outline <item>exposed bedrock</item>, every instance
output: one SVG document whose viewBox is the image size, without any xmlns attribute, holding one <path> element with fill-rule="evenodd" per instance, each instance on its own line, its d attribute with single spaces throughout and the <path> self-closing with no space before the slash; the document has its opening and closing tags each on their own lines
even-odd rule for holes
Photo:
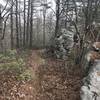
<svg viewBox="0 0 100 100">
<path fill-rule="evenodd" d="M 82 85 L 80 93 L 81 99 L 82 100 L 100 100 L 100 42 L 95 42 L 93 45 L 93 49 L 89 51 L 86 55 L 87 56 L 85 56 L 87 61 L 85 62 L 87 63 L 86 66 L 84 66 L 87 73 L 87 77 L 86 75 L 85 78 L 83 80 L 83 87 Z"/>
</svg>

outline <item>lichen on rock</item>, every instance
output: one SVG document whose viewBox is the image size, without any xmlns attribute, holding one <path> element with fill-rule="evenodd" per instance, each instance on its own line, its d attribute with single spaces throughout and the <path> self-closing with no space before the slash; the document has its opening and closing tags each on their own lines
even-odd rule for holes
<svg viewBox="0 0 100 100">
<path fill-rule="evenodd" d="M 73 39 L 74 33 L 65 29 L 62 29 L 61 34 L 57 37 L 56 37 L 54 41 L 56 42 L 54 42 L 54 46 L 55 50 L 54 53 L 56 57 L 56 58 L 65 59 L 66 57 L 70 52 L 71 48 L 72 48 L 74 43 Z"/>
<path fill-rule="evenodd" d="M 87 53 L 86 58 L 87 58 L 88 66 L 89 67 L 85 66 L 83 67 L 88 68 L 90 68 L 88 70 L 88 74 L 87 75 L 83 80 L 83 86 L 81 88 L 80 97 L 81 95 L 81 100 L 100 100 L 100 53 L 99 52 L 100 48 L 97 47 L 98 45 L 99 43 L 100 45 L 99 41 L 97 44 L 97 42 L 93 44 L 93 47 L 94 49 Z M 98 48 L 98 50 L 96 49 Z"/>
</svg>

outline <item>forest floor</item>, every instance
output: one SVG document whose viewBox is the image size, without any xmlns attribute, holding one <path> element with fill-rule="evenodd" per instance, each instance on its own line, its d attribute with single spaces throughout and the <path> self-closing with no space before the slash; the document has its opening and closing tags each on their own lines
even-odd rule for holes
<svg viewBox="0 0 100 100">
<path fill-rule="evenodd" d="M 35 83 L 33 87 L 35 87 L 35 95 L 36 93 L 34 100 L 80 100 L 80 95 L 79 97 L 81 84 L 82 74 L 82 70 L 77 66 L 73 66 L 73 64 L 71 64 L 71 61 L 55 60 L 57 59 L 49 58 L 45 58 L 43 57 L 43 53 L 40 51 L 33 51 L 31 57 L 28 59 L 30 59 L 29 62 L 30 63 L 32 68 L 33 68 L 33 72 L 35 75 L 35 81 L 34 81 Z"/>
<path fill-rule="evenodd" d="M 24 82 L 26 81 L 17 81 L 14 75 L 9 77 L 10 76 L 6 73 L 0 73 L 0 100 L 80 100 L 80 91 L 82 76 L 82 71 L 79 66 L 73 66 L 75 65 L 71 64 L 71 61 L 67 61 L 59 60 L 51 58 L 46 58 L 42 56 L 44 55 L 42 50 L 32 50 L 28 57 L 27 58 L 26 63 L 27 61 L 27 67 L 28 65 L 32 73 L 32 80 L 30 81 Z"/>
</svg>

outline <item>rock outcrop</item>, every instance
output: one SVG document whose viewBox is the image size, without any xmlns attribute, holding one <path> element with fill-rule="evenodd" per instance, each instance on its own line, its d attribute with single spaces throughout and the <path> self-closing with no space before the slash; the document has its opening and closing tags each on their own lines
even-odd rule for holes
<svg viewBox="0 0 100 100">
<path fill-rule="evenodd" d="M 100 100 L 100 42 L 95 42 L 92 47 L 92 50 L 91 50 L 87 53 L 85 57 L 86 57 L 87 61 L 88 62 L 85 62 L 89 64 L 85 64 L 88 66 L 84 66 L 87 71 L 88 69 L 87 73 L 88 71 L 87 75 L 83 80 L 83 86 L 81 88 L 80 97 L 81 95 L 81 100 Z"/>
<path fill-rule="evenodd" d="M 63 29 L 62 30 L 61 35 L 59 37 L 55 38 L 54 49 L 55 47 L 54 55 L 55 53 L 56 58 L 65 59 L 67 55 L 68 55 L 70 51 L 73 46 L 74 42 L 73 39 L 74 33 L 70 31 Z"/>
</svg>

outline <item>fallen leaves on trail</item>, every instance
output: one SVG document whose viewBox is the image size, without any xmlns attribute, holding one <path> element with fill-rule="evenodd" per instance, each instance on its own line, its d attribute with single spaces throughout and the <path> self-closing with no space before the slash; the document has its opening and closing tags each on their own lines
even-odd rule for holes
<svg viewBox="0 0 100 100">
<path fill-rule="evenodd" d="M 80 90 L 81 84 L 81 80 L 82 76 L 81 71 L 77 66 L 77 68 L 73 68 L 73 66 L 67 66 L 64 61 L 50 60 L 50 59 L 45 62 L 47 62 L 46 65 L 40 66 L 38 70 L 40 71 L 38 73 L 40 85 L 40 90 L 38 95 L 38 99 L 36 100 L 80 100 L 79 92 Z"/>
<path fill-rule="evenodd" d="M 16 78 L 16 74 L 5 72 L 6 73 L 0 72 L 0 100 L 80 100 L 79 91 L 80 91 L 82 75 L 81 70 L 79 67 L 73 67 L 73 65 L 72 63 L 67 61 L 57 60 L 49 58 L 47 58 L 45 59 L 40 56 L 41 53 L 42 52 L 34 50 L 36 51 L 32 51 L 32 53 L 28 59 L 27 61 L 27 65 L 31 68 L 33 79 L 33 80 L 27 82 L 25 81 L 18 81 Z"/>
</svg>

